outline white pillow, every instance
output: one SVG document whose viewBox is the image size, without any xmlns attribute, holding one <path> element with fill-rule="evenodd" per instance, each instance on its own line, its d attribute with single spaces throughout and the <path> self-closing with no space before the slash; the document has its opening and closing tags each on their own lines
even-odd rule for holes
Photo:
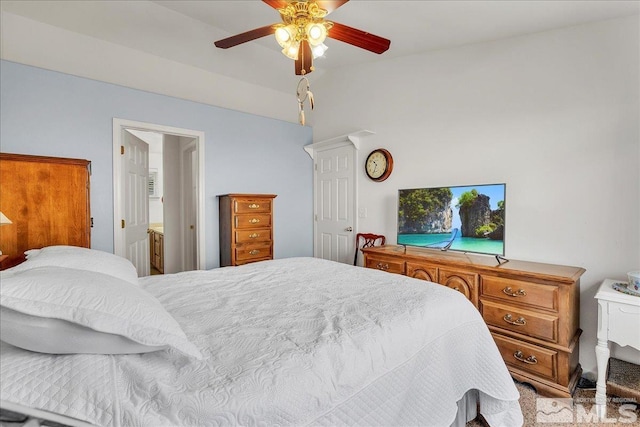
<svg viewBox="0 0 640 427">
<path fill-rule="evenodd" d="M 159 347 L 167 346 L 193 357 L 202 359 L 201 353 L 188 339 L 174 318 L 168 313 L 157 299 L 142 289 L 118 278 L 97 272 L 59 267 L 39 267 L 23 271 L 7 270 L 0 272 L 0 306 L 31 316 L 64 320 L 99 332 L 118 335 L 146 346 Z M 34 351 L 46 352 L 48 346 L 44 346 Z M 70 352 L 80 352 L 78 348 L 70 347 Z"/>
<path fill-rule="evenodd" d="M 61 354 L 83 353 L 90 354 L 123 354 L 146 353 L 166 349 L 168 346 L 148 346 L 138 343 L 120 335 L 100 332 L 65 320 L 33 316 L 25 314 L 0 306 L 0 340 L 13 345 L 27 350 L 44 353 Z"/>
<path fill-rule="evenodd" d="M 25 251 L 26 261 L 10 269 L 14 271 L 23 271 L 35 268 L 47 266 L 56 266 L 97 272 L 113 276 L 129 282 L 138 286 L 138 277 L 136 269 L 130 261 L 125 258 L 118 256 L 108 252 L 86 248 L 73 246 L 64 246 L 50 246 L 39 249 Z"/>
<path fill-rule="evenodd" d="M 26 260 L 27 259 L 29 259 L 35 256 L 40 253 L 41 249 L 31 249 L 24 252 Z"/>
</svg>

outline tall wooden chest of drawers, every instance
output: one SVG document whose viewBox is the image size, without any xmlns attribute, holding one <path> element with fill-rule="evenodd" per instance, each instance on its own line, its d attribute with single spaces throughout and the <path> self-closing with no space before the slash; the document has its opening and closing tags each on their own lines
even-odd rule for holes
<svg viewBox="0 0 640 427">
<path fill-rule="evenodd" d="M 541 395 L 567 397 L 572 395 L 582 371 L 578 361 L 580 336 L 579 321 L 580 298 L 579 279 L 584 272 L 584 268 L 511 260 L 500 265 L 494 257 L 397 246 L 385 246 L 363 249 L 366 267 L 378 269 L 430 281 L 444 285 L 464 294 L 481 313 L 511 374 L 515 379 L 532 384 Z"/>
<path fill-rule="evenodd" d="M 235 266 L 258 261 L 273 259 L 273 200 L 277 195 L 261 194 L 229 194 L 219 196 L 220 248 L 220 266 Z"/>
</svg>

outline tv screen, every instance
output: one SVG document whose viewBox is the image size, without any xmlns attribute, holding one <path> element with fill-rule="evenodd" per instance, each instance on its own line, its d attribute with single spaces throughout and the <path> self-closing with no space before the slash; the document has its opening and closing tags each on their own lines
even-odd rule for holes
<svg viewBox="0 0 640 427">
<path fill-rule="evenodd" d="M 398 225 L 397 244 L 425 247 L 504 256 L 505 218 L 505 206 L 506 184 L 497 184 L 409 189 L 399 189 L 398 206 Z"/>
</svg>

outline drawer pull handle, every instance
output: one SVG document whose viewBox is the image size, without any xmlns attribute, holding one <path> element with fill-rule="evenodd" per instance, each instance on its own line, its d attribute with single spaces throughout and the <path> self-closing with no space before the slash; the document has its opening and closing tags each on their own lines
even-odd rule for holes
<svg viewBox="0 0 640 427">
<path fill-rule="evenodd" d="M 253 218 L 249 220 L 249 223 L 254 224 L 261 222 L 259 221 L 261 220 L 257 218 Z"/>
<path fill-rule="evenodd" d="M 520 289 L 516 292 L 513 291 L 511 287 L 507 287 L 503 289 L 503 293 L 504 293 L 509 296 L 514 297 L 526 296 L 526 293 L 524 289 Z"/>
<path fill-rule="evenodd" d="M 253 233 L 248 236 L 248 237 L 252 239 L 256 238 L 260 236 L 261 235 L 257 233 Z"/>
<path fill-rule="evenodd" d="M 253 204 L 249 204 L 248 207 L 250 209 L 257 209 L 261 206 L 259 204 L 251 203 Z"/>
<path fill-rule="evenodd" d="M 519 317 L 514 321 L 511 314 L 510 315 L 509 313 L 504 315 L 503 320 L 507 323 L 518 326 L 522 326 L 526 325 L 526 321 L 524 317 Z"/>
<path fill-rule="evenodd" d="M 389 265 L 385 263 L 386 264 L 384 264 L 380 262 L 375 266 L 379 269 L 385 271 L 389 269 Z"/>
<path fill-rule="evenodd" d="M 514 353 L 514 358 L 522 362 L 533 365 L 538 363 L 537 359 L 535 355 L 531 355 L 525 359 L 523 354 L 521 350 L 520 352 L 519 350 Z"/>
<path fill-rule="evenodd" d="M 260 250 L 254 249 L 255 250 L 252 250 L 248 253 L 251 255 L 256 255 L 260 253 Z"/>
</svg>

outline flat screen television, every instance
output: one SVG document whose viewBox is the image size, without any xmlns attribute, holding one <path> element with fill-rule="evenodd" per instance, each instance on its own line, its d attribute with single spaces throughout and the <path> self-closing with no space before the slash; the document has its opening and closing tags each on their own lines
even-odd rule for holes
<svg viewBox="0 0 640 427">
<path fill-rule="evenodd" d="M 462 186 L 403 189 L 399 190 L 398 203 L 398 221 L 397 244 L 404 245 L 504 256 L 505 216 L 506 183 Z"/>
</svg>

